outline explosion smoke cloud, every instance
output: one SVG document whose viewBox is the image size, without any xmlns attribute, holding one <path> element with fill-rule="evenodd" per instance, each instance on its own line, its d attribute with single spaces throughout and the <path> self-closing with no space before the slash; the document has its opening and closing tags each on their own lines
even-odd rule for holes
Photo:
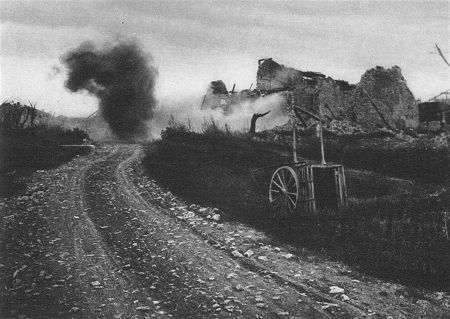
<svg viewBox="0 0 450 319">
<path fill-rule="evenodd" d="M 75 49 L 70 51 L 61 58 L 62 62 L 68 69 L 68 78 L 65 84 L 68 89 L 73 92 L 85 90 L 99 99 L 99 107 L 101 114 L 117 137 L 129 140 L 135 140 L 144 139 L 147 134 L 149 120 L 153 117 L 154 109 L 157 103 L 154 93 L 155 83 L 158 73 L 152 62 L 151 56 L 143 52 L 136 41 L 122 40 L 98 49 L 90 42 L 85 42 Z"/>
</svg>

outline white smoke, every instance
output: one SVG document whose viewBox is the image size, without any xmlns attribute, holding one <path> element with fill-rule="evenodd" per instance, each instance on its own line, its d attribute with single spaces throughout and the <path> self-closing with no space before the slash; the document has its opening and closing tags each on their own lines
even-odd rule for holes
<svg viewBox="0 0 450 319">
<path fill-rule="evenodd" d="M 285 99 L 282 94 L 273 94 L 258 98 L 254 101 L 246 101 L 239 104 L 233 105 L 233 113 L 225 115 L 222 109 L 218 108 L 214 109 L 199 109 L 203 98 L 197 97 L 171 98 L 165 98 L 161 99 L 161 103 L 155 108 L 155 114 L 150 125 L 151 133 L 153 137 L 159 137 L 160 133 L 168 124 L 171 118 L 174 118 L 176 122 L 181 123 L 187 126 L 193 131 L 200 132 L 206 123 L 212 120 L 220 127 L 224 129 L 225 125 L 233 131 L 242 132 L 248 132 L 251 119 L 254 113 L 263 113 L 270 111 L 268 115 L 258 119 L 256 123 L 256 131 L 260 131 L 284 124 L 290 119 L 284 109 Z"/>
</svg>

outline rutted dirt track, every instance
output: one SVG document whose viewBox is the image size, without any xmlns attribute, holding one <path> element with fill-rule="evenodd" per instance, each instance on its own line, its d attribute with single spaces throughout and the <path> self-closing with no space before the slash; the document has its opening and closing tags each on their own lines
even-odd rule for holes
<svg viewBox="0 0 450 319">
<path fill-rule="evenodd" d="M 437 304 L 431 293 L 414 297 L 402 286 L 354 276 L 344 265 L 321 260 L 307 253 L 290 254 L 287 247 L 272 247 L 261 233 L 242 225 L 217 222 L 203 217 L 159 188 L 153 181 L 141 177 L 138 166 L 141 149 L 135 145 L 115 145 L 105 147 L 86 157 L 81 158 L 50 172 L 39 172 L 34 178 L 24 196 L 2 202 L 1 255 L 0 267 L 2 283 L 1 302 L 3 318 L 146 318 L 150 317 L 205 318 L 351 318 L 368 316 L 375 318 L 444 317 L 449 314 L 449 298 L 444 294 L 439 296 Z"/>
</svg>

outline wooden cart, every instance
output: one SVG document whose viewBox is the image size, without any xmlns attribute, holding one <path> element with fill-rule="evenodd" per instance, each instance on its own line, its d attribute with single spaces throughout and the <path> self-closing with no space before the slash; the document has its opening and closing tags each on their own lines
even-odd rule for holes
<svg viewBox="0 0 450 319">
<path fill-rule="evenodd" d="M 277 210 L 282 212 L 291 213 L 297 212 L 308 215 L 315 214 L 317 206 L 332 208 L 341 209 L 347 206 L 347 196 L 344 169 L 342 165 L 337 165 L 296 163 L 289 164 L 278 167 L 273 174 L 270 181 L 268 194 L 269 202 Z"/>
<path fill-rule="evenodd" d="M 326 207 L 336 209 L 341 209 L 347 206 L 347 194 L 344 169 L 343 165 L 329 164 L 325 162 L 324 148 L 322 132 L 322 124 L 323 120 L 317 115 L 298 106 L 293 105 L 295 115 L 299 118 L 301 113 L 313 118 L 318 121 L 319 134 L 321 151 L 321 164 L 315 164 L 300 162 L 297 159 L 295 122 L 293 122 L 293 162 L 284 165 L 259 168 L 251 171 L 253 179 L 260 185 L 265 183 L 258 183 L 255 175 L 262 172 L 273 172 L 269 183 L 268 196 L 269 202 L 274 208 L 277 211 L 291 214 L 295 212 L 307 215 L 314 215 L 317 211 L 317 207 Z"/>
</svg>

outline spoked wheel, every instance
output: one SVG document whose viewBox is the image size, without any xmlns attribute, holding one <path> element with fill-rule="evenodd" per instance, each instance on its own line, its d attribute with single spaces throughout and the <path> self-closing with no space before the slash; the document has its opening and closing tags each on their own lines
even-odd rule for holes
<svg viewBox="0 0 450 319">
<path fill-rule="evenodd" d="M 282 166 L 275 171 L 271 179 L 269 191 L 269 201 L 274 207 L 278 211 L 289 213 L 293 213 L 296 209 L 298 198 L 299 183 L 297 175 L 294 170 L 290 167 L 286 166 Z"/>
</svg>

